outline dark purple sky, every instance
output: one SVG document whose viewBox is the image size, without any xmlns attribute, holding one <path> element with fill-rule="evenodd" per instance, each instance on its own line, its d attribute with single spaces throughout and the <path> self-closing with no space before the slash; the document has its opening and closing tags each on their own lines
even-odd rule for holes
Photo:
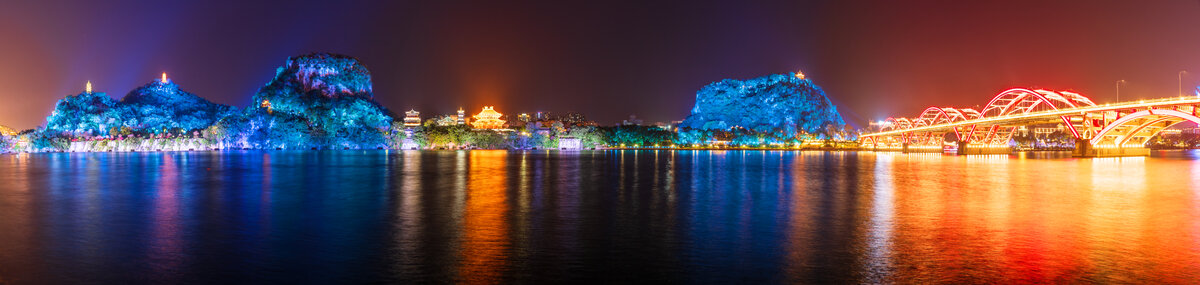
<svg viewBox="0 0 1200 285">
<path fill-rule="evenodd" d="M 449 113 L 462 106 L 475 113 L 482 105 L 494 105 L 505 114 L 542 110 L 555 112 L 578 111 L 605 124 L 636 114 L 650 122 L 683 119 L 692 107 L 696 89 L 722 78 L 746 78 L 801 69 L 826 90 L 848 121 L 860 123 L 893 115 L 913 116 L 928 105 L 967 107 L 983 104 L 996 92 L 1014 85 L 1078 91 L 1100 102 L 1113 100 L 1115 80 L 1126 79 L 1122 98 L 1175 96 L 1178 70 L 1194 71 L 1184 78 L 1185 91 L 1200 82 L 1200 2 L 1193 0 L 1149 1 L 910 1 L 547 1 L 535 2 L 513 1 L 281 1 L 13 1 L 0 4 L 0 123 L 24 130 L 41 124 L 57 99 L 80 92 L 86 79 L 116 98 L 166 72 L 185 89 L 219 103 L 244 106 L 288 56 L 320 51 L 358 56 L 373 72 L 377 100 L 397 112 L 415 107 L 424 113 Z"/>
</svg>

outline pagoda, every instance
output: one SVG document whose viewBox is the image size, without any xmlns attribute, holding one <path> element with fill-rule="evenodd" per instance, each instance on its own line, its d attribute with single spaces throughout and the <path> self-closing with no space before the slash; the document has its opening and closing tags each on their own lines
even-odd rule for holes
<svg viewBox="0 0 1200 285">
<path fill-rule="evenodd" d="M 466 124 L 466 118 L 465 111 L 461 106 L 457 111 L 457 115 L 456 119 L 457 125 L 462 125 Z"/>
<path fill-rule="evenodd" d="M 403 121 L 405 127 L 410 128 L 417 127 L 421 125 L 421 120 L 419 114 L 419 112 L 414 109 L 410 109 L 410 111 L 406 112 L 406 116 Z"/>
<path fill-rule="evenodd" d="M 475 118 L 471 123 L 472 127 L 476 129 L 502 129 L 505 125 L 505 120 L 499 119 L 504 115 L 494 110 L 493 106 L 485 106 L 479 114 L 472 116 Z"/>
</svg>

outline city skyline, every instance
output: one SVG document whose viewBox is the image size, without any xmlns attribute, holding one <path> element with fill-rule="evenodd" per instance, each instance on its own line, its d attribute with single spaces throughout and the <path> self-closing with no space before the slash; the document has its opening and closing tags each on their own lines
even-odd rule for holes
<svg viewBox="0 0 1200 285">
<path fill-rule="evenodd" d="M 1180 70 L 1200 70 L 1200 39 L 1186 37 L 1188 28 L 1199 24 L 1200 3 L 1189 1 L 1150 3 L 1099 2 L 909 3 L 694 3 L 686 7 L 648 3 L 559 4 L 515 3 L 350 3 L 331 7 L 303 1 L 285 6 L 250 2 L 230 11 L 218 3 L 140 5 L 132 2 L 62 4 L 52 2 L 16 3 L 3 14 L 0 37 L 11 43 L 0 57 L 6 64 L 0 68 L 0 123 L 24 130 L 38 125 L 60 97 L 78 92 L 80 82 L 91 81 L 116 97 L 166 70 L 190 91 L 221 104 L 240 106 L 270 77 L 275 63 L 287 56 L 319 51 L 346 54 L 362 59 L 373 73 L 377 101 L 391 109 L 452 110 L 458 106 L 492 105 L 505 110 L 527 109 L 585 113 L 598 122 L 618 121 L 634 113 L 648 121 L 670 121 L 685 118 L 699 87 L 724 78 L 741 79 L 802 70 L 829 93 L 849 122 L 855 125 L 943 102 L 953 106 L 969 106 L 979 98 L 1013 86 L 1071 90 L 1104 101 L 1115 100 L 1114 83 L 1123 79 L 1122 96 L 1151 98 L 1175 95 L 1180 84 L 1186 93 L 1198 80 Z M 921 13 L 935 7 L 948 13 Z M 135 15 L 116 19 L 103 15 Z"/>
</svg>

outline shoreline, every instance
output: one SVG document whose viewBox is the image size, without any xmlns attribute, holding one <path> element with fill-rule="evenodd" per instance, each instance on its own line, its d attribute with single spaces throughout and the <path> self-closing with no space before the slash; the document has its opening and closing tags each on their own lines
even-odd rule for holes
<svg viewBox="0 0 1200 285">
<path fill-rule="evenodd" d="M 891 153 L 902 153 L 898 151 L 876 151 L 865 149 L 806 148 L 606 148 L 584 149 L 484 149 L 480 148 L 472 149 L 383 149 L 378 149 L 211 149 L 189 150 L 164 150 L 142 151 L 74 151 L 0 152 L 0 155 L 17 154 L 65 154 L 120 153 L 136 154 L 141 153 L 177 153 L 200 152 L 233 152 L 242 151 L 247 152 L 251 151 L 270 152 L 335 152 L 358 151 L 383 151 L 387 152 L 396 151 L 404 152 L 408 151 L 429 152 L 464 151 L 550 151 L 569 152 L 592 151 L 799 151 L 840 152 L 868 152 Z M 989 154 L 993 155 L 1014 155 L 1020 153 L 1044 153 L 1071 152 L 1071 150 L 1020 150 L 1005 154 Z M 1151 151 L 1187 151 L 1200 150 L 1200 148 L 1174 148 L 1170 149 L 1151 149 Z M 913 154 L 945 154 L 940 152 L 913 152 Z"/>
</svg>

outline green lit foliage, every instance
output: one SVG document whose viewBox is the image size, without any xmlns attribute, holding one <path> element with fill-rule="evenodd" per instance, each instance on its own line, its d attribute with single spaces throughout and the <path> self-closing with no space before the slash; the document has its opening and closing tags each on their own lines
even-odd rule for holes
<svg viewBox="0 0 1200 285">
<path fill-rule="evenodd" d="M 32 150 L 37 151 L 62 151 L 67 149 L 70 141 L 68 137 L 47 132 L 37 132 L 29 134 L 29 137 Z"/>
<path fill-rule="evenodd" d="M 469 141 L 470 145 L 476 148 L 491 149 L 502 149 L 510 147 L 508 141 L 503 133 L 487 130 L 475 131 L 471 132 Z"/>
<path fill-rule="evenodd" d="M 580 139 L 584 148 L 593 148 L 602 146 L 608 144 L 608 133 L 602 129 L 592 126 L 582 126 L 578 127 L 573 127 L 567 130 L 565 134 L 567 136 L 578 138 Z"/>
<path fill-rule="evenodd" d="M 634 126 L 624 126 L 606 127 L 600 128 L 603 130 L 607 144 L 611 146 L 624 145 L 630 146 L 637 145 L 641 146 L 656 145 L 670 145 L 675 139 L 675 133 L 657 127 L 649 126 Z"/>
</svg>

